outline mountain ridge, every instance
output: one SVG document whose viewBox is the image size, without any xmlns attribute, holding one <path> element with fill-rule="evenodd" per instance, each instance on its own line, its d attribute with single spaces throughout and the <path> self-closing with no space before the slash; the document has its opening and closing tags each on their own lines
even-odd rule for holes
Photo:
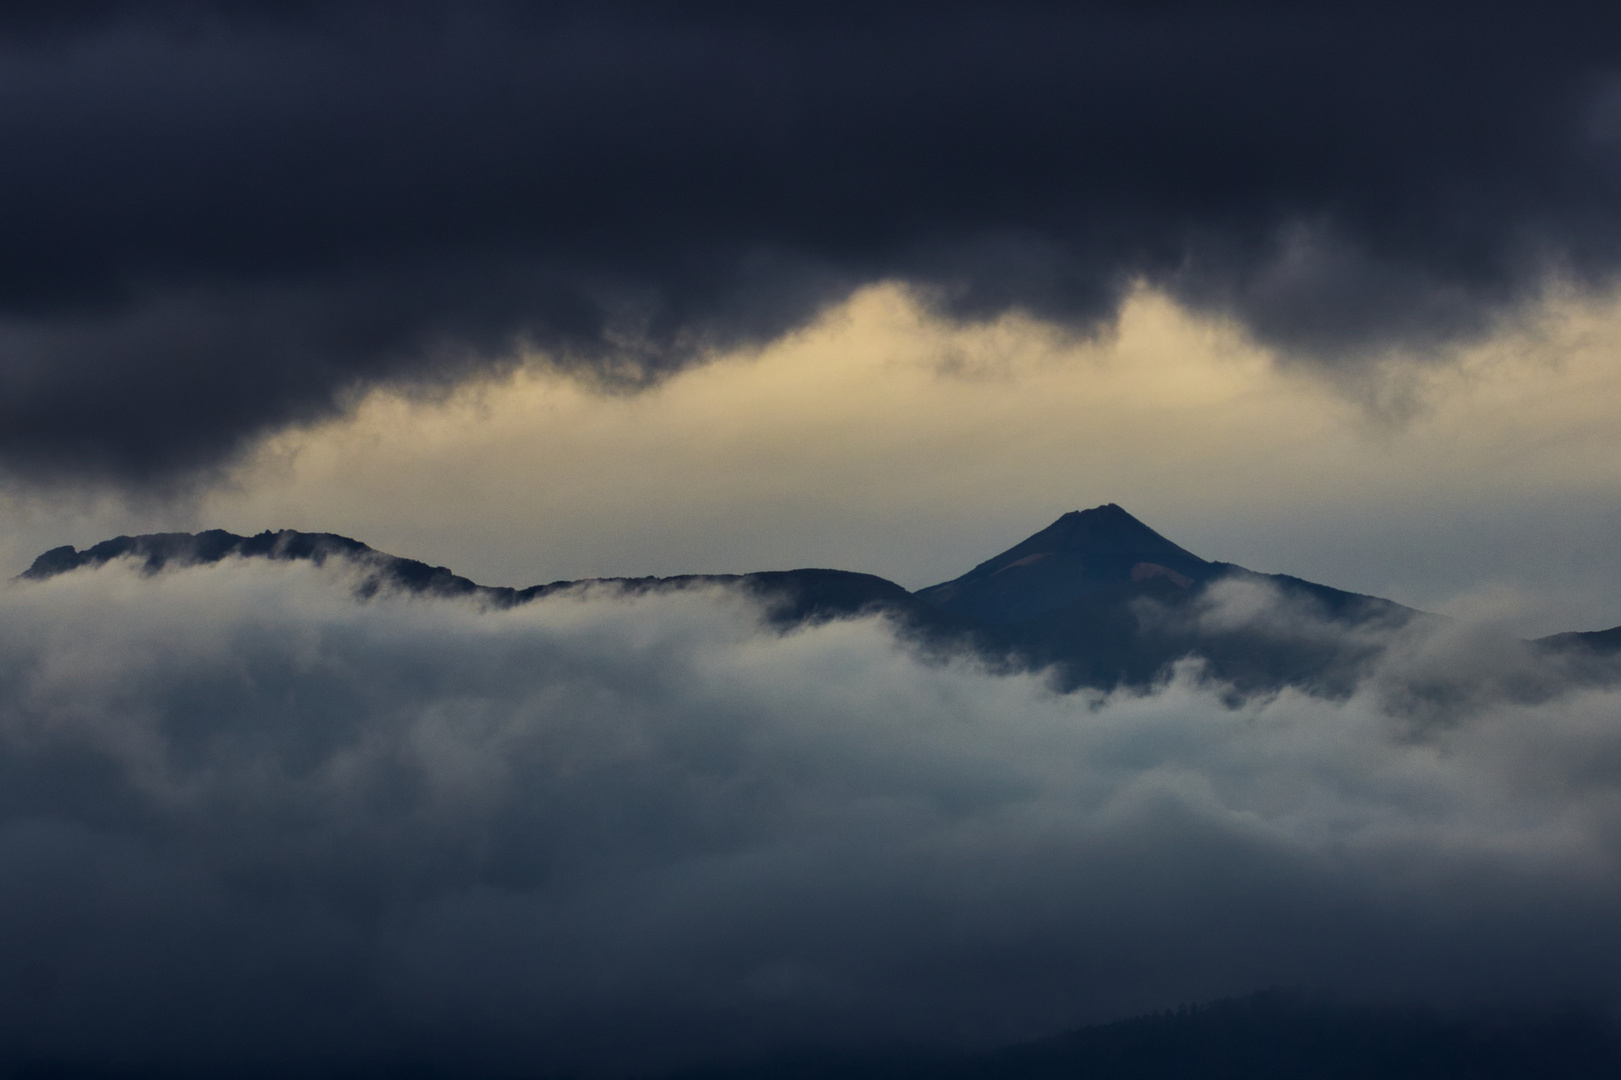
<svg viewBox="0 0 1621 1080">
<path fill-rule="evenodd" d="M 600 586 L 630 594 L 716 585 L 739 588 L 762 602 L 768 621 L 779 630 L 881 610 L 916 640 L 933 645 L 960 644 L 977 629 L 973 623 L 925 604 L 900 585 L 873 574 L 818 568 L 748 573 L 569 579 L 521 588 L 481 585 L 444 567 L 381 552 L 360 541 L 337 534 L 279 530 L 244 536 L 217 529 L 196 533 L 163 533 L 116 537 L 81 551 L 69 545 L 43 552 L 17 579 L 36 581 L 126 558 L 139 563 L 142 574 L 156 574 L 172 568 L 215 564 L 230 558 L 262 558 L 274 561 L 307 561 L 321 566 L 334 557 L 347 560 L 361 571 L 355 595 L 365 600 L 390 587 L 419 595 L 472 599 L 497 608 L 509 608 L 569 590 Z"/>
<path fill-rule="evenodd" d="M 761 572 L 562 580 L 521 589 L 482 585 L 442 567 L 389 554 L 339 534 L 278 530 L 245 537 L 222 530 L 118 536 L 81 551 L 69 545 L 45 551 L 17 578 L 35 581 L 128 558 L 150 575 L 175 567 L 214 564 L 233 557 L 323 563 L 341 558 L 360 570 L 355 595 L 364 599 L 391 588 L 415 594 L 473 599 L 499 609 L 569 590 L 602 587 L 632 594 L 709 586 L 738 588 L 761 602 L 768 624 L 782 632 L 832 619 L 882 614 L 907 638 L 935 655 L 970 652 L 996 669 L 1049 670 L 1060 690 L 1149 685 L 1185 657 L 1198 657 L 1216 676 L 1247 692 L 1296 685 L 1336 695 L 1348 694 L 1387 641 L 1409 624 L 1442 618 L 1382 598 L 1354 593 L 1287 575 L 1259 573 L 1231 563 L 1204 560 L 1160 535 L 1114 503 L 1072 512 L 957 578 L 912 592 L 878 575 L 819 568 Z M 1211 617 L 1230 593 L 1252 589 L 1336 633 L 1281 633 L 1262 618 L 1247 622 Z M 1557 634 L 1530 643 L 1543 652 L 1603 659 L 1621 652 L 1621 626 L 1611 630 Z"/>
</svg>

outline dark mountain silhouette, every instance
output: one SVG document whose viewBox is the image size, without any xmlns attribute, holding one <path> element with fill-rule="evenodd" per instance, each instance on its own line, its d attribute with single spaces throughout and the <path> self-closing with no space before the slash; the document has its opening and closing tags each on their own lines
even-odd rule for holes
<svg viewBox="0 0 1621 1080">
<path fill-rule="evenodd" d="M 484 588 L 443 568 L 378 552 L 363 543 L 340 535 L 283 530 L 246 537 L 215 529 L 195 534 L 169 533 L 116 537 L 81 551 L 67 545 L 42 553 L 20 577 L 26 579 L 44 579 L 85 567 L 95 567 L 120 558 L 138 562 L 145 573 L 154 574 L 168 568 L 217 563 L 229 557 L 262 558 L 279 561 L 306 560 L 320 565 L 334 558 L 348 560 L 363 570 L 363 586 L 372 591 L 386 583 L 419 592 L 447 595 L 495 594 L 515 591 Z"/>
<path fill-rule="evenodd" d="M 1599 656 L 1607 656 L 1621 652 L 1621 625 L 1607 630 L 1560 633 L 1537 639 L 1536 644 L 1548 650 Z"/>
<path fill-rule="evenodd" d="M 1053 1037 L 984 1049 L 918 1049 L 899 1047 L 785 1051 L 747 1061 L 685 1068 L 672 1074 L 644 1074 L 643 1080 L 1533 1080 L 1611 1080 L 1621 1074 L 1621 1034 L 1613 1016 L 1590 1008 L 1472 1010 L 1348 1002 L 1319 995 L 1270 991 L 1080 1028 Z M 284 1075 L 271 1068 L 224 1073 L 201 1068 L 153 1068 L 39 1061 L 7 1073 L 16 1080 L 215 1080 L 222 1075 L 247 1080 Z M 432 1080 L 461 1075 L 515 1077 L 509 1072 L 452 1071 L 408 1060 L 396 1064 L 317 1067 L 305 1074 L 329 1080 Z M 576 1072 L 562 1075 L 591 1080 L 603 1074 Z"/>
<path fill-rule="evenodd" d="M 1295 684 L 1334 694 L 1347 693 L 1391 633 L 1426 615 L 1391 601 L 1340 590 L 1284 575 L 1260 574 L 1230 563 L 1206 561 L 1168 540 L 1115 504 L 1065 514 L 1050 526 L 954 580 L 919 590 L 917 595 L 946 611 L 980 618 L 1019 664 L 1052 669 L 1063 689 L 1148 684 L 1183 657 L 1200 657 L 1215 676 L 1245 691 Z M 1266 600 L 1247 615 L 1230 610 L 1234 592 L 1246 588 Z"/>
<path fill-rule="evenodd" d="M 1610 1018 L 1583 1010 L 1478 1012 L 1344 1003 L 1307 995 L 1271 992 L 1084 1028 L 1061 1036 L 984 1052 L 901 1051 L 784 1055 L 748 1064 L 685 1071 L 671 1080 L 1084 1080 L 1522 1080 L 1597 1080 L 1621 1075 L 1621 1033 Z"/>
<path fill-rule="evenodd" d="M 972 616 L 994 625 L 1013 623 L 1114 586 L 1160 578 L 1184 585 L 1207 579 L 1218 568 L 1162 537 L 1114 503 L 1093 509 L 1064 514 L 1056 522 L 956 579 L 917 591 L 918 596 L 939 608 Z"/>
<path fill-rule="evenodd" d="M 1200 558 L 1171 542 L 1115 504 L 1065 514 L 1048 527 L 954 580 L 913 592 L 878 576 L 829 569 L 562 581 L 520 589 L 480 585 L 443 567 L 389 555 L 345 536 L 284 530 L 243 537 L 221 530 L 117 537 L 82 551 L 63 546 L 41 554 L 21 578 L 42 579 L 119 559 L 133 560 L 145 573 L 236 558 L 346 562 L 355 571 L 355 594 L 364 599 L 383 590 L 466 598 L 494 607 L 508 607 L 567 590 L 657 591 L 712 586 L 739 588 L 761 600 L 769 623 L 781 632 L 825 620 L 881 613 L 930 657 L 970 653 L 997 670 L 1048 670 L 1057 688 L 1147 686 L 1184 658 L 1197 658 L 1211 675 L 1245 693 L 1291 685 L 1330 695 L 1348 694 L 1402 629 L 1437 617 L 1379 598 Z M 1561 658 L 1574 678 L 1608 678 L 1621 649 L 1621 628 L 1607 631 L 1555 635 L 1532 643 L 1538 654 Z"/>
<path fill-rule="evenodd" d="M 336 559 L 345 561 L 357 571 L 356 595 L 364 600 L 386 589 L 422 595 L 469 598 L 496 607 L 509 607 L 568 590 L 594 589 L 633 593 L 720 585 L 742 589 L 762 600 L 770 623 L 782 630 L 829 620 L 883 612 L 912 638 L 937 647 L 983 647 L 977 621 L 938 610 L 895 583 L 875 575 L 830 569 L 805 569 L 744 574 L 566 580 L 520 589 L 480 585 L 445 568 L 380 552 L 359 541 L 335 534 L 284 530 L 243 537 L 220 529 L 195 534 L 172 533 L 117 537 L 81 551 L 67 545 L 42 553 L 19 578 L 37 581 L 122 558 L 134 561 L 144 573 L 155 574 L 171 568 L 213 564 L 232 557 L 322 563 Z"/>
<path fill-rule="evenodd" d="M 1555 670 L 1560 685 L 1579 684 L 1613 684 L 1621 680 L 1621 626 L 1606 630 L 1558 633 L 1530 642 L 1535 655 L 1545 662 L 1543 666 Z"/>
</svg>

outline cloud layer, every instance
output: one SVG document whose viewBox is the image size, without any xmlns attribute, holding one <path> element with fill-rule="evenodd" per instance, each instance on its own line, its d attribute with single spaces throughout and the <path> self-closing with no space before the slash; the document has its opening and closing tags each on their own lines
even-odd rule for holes
<svg viewBox="0 0 1621 1080">
<path fill-rule="evenodd" d="M 699 590 L 631 598 L 588 590 L 504 612 L 399 596 L 352 602 L 338 568 L 229 562 L 144 578 L 117 564 L 5 589 L 0 604 L 0 1050 L 7 1059 L 192 1067 L 440 1063 L 459 1073 L 570 1067 L 648 1069 L 786 1043 L 979 1042 L 1040 1034 L 1090 1020 L 1282 983 L 1322 986 L 1360 995 L 1456 1001 L 1612 1000 L 1617 992 L 1621 738 L 1614 690 L 1516 690 L 1503 642 L 1465 627 L 1411 642 L 1355 696 L 1337 703 L 1289 693 L 1232 707 L 1189 671 L 1150 696 L 1055 696 L 1040 678 L 919 662 L 875 620 L 832 623 L 785 636 L 766 633 L 741 597 Z M 1426 691 L 1445 684 L 1475 688 L 1472 697 Z"/>
<path fill-rule="evenodd" d="M 10 5 L 0 24 L 0 127 L 10 152 L 0 180 L 0 457 L 14 474 L 156 480 L 221 460 L 252 435 L 341 407 L 356 390 L 380 382 L 443 384 L 538 349 L 578 371 L 634 383 L 730 344 L 777 336 L 864 283 L 905 280 L 947 312 L 972 318 L 1018 308 L 1083 328 L 1109 316 L 1132 283 L 1146 280 L 1199 307 L 1233 313 L 1266 342 L 1331 363 L 1480 334 L 1556 277 L 1606 283 L 1617 261 L 1615 18 L 1609 5 L 1283 5 L 835 4 L 787 14 L 739 4 L 275 3 L 170 2 Z"/>
</svg>

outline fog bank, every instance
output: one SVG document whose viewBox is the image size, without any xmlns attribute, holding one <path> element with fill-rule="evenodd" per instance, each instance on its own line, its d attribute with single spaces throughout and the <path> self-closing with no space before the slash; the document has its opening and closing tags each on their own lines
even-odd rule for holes
<svg viewBox="0 0 1621 1080">
<path fill-rule="evenodd" d="M 402 595 L 355 603 L 338 566 L 231 562 L 144 577 L 119 564 L 0 588 L 0 1047 L 5 1059 L 208 1069 L 418 1062 L 471 1074 L 514 1068 L 650 1069 L 786 1044 L 987 1043 L 1271 985 L 1312 985 L 1375 998 L 1453 1002 L 1611 1001 L 1620 969 L 1621 693 L 1598 685 L 1532 692 L 1505 674 L 1526 655 L 1487 628 L 1455 624 L 1405 640 L 1349 700 L 1327 701 L 1291 691 L 1234 705 L 1190 664 L 1150 695 L 1056 695 L 1040 674 L 992 675 L 969 661 L 923 663 L 873 618 L 772 634 L 746 599 L 712 588 L 632 597 L 586 589 L 504 612 Z"/>
</svg>

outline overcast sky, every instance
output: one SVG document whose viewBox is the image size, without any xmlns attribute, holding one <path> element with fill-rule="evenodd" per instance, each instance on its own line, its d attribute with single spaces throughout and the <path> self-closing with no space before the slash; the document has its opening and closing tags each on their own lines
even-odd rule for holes
<svg viewBox="0 0 1621 1080">
<path fill-rule="evenodd" d="M 585 588 L 508 611 L 388 593 L 358 603 L 345 566 L 236 561 L 144 576 L 119 563 L 0 587 L 0 1072 L 21 1061 L 164 1071 L 444 1064 L 449 1074 L 659 1068 L 777 1045 L 1003 1040 L 1280 983 L 1454 1004 L 1618 1000 L 1618 692 L 1513 637 L 1621 625 L 1621 15 L 1617 4 L 1172 2 L 520 3 L 515 0 L 57 0 L 0 7 L 0 569 L 15 574 L 45 549 L 152 530 L 335 531 L 500 586 L 599 576 L 828 567 L 877 573 L 914 588 L 954 577 L 1070 511 L 1115 502 L 1196 555 L 1376 594 L 1460 617 L 1383 630 L 1330 625 L 1250 581 L 1214 586 L 1185 617 L 1377 653 L 1349 697 L 1290 690 L 1240 701 L 1189 667 L 1143 693 L 1058 695 L 1039 675 L 911 652 L 877 616 L 775 634 L 743 597 L 714 586 L 631 597 Z"/>
</svg>

